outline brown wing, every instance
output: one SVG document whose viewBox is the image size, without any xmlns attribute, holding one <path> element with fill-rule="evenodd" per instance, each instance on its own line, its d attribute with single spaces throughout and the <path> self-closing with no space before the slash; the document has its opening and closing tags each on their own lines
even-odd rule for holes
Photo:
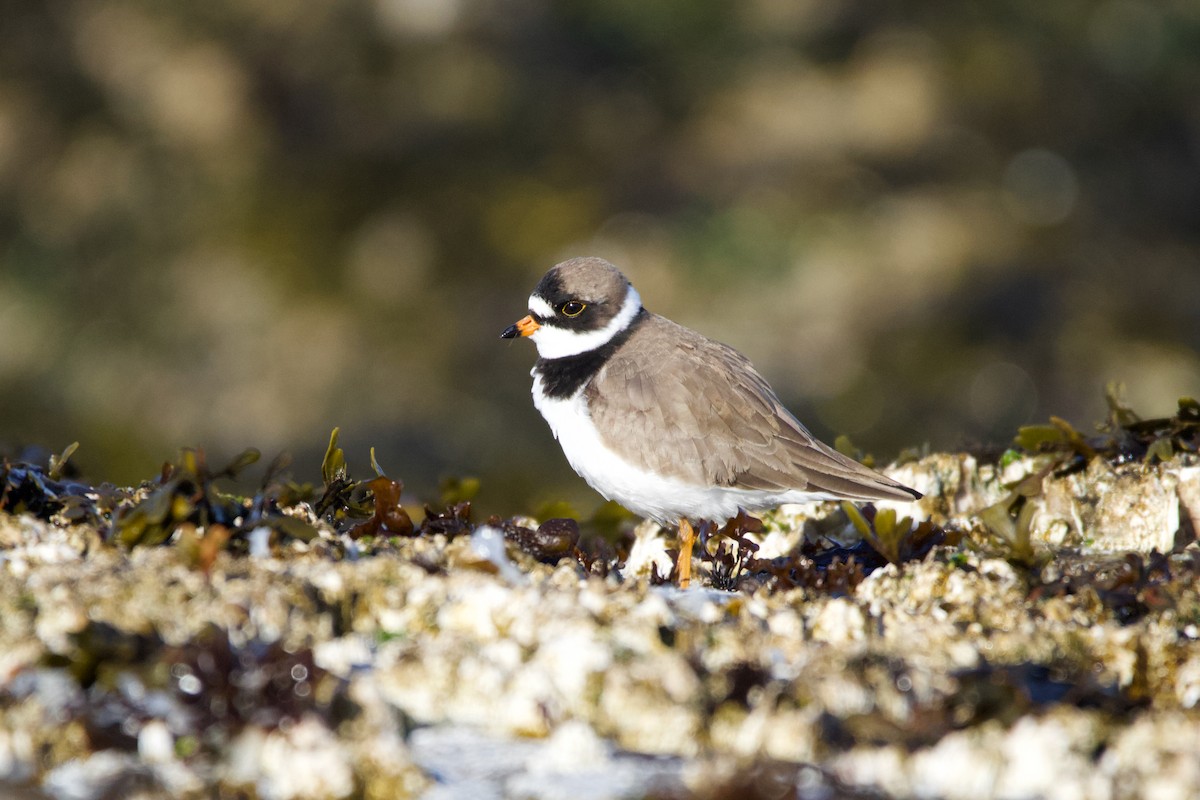
<svg viewBox="0 0 1200 800">
<path fill-rule="evenodd" d="M 627 460 L 696 485 L 712 484 L 763 491 L 807 490 L 856 500 L 893 499 L 911 500 L 920 495 L 842 455 L 815 439 L 783 406 L 772 389 L 747 359 L 735 350 L 653 314 L 608 361 L 588 389 L 591 414 L 607 444 Z"/>
</svg>

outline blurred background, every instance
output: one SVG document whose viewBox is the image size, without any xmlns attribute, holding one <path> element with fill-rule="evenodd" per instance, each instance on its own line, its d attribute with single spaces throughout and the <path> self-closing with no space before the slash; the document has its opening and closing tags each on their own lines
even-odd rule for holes
<svg viewBox="0 0 1200 800">
<path fill-rule="evenodd" d="M 368 448 L 419 497 L 432 497 L 443 475 L 481 476 L 484 508 L 510 514 L 562 497 L 587 510 L 599 501 L 570 470 L 528 397 L 533 346 L 499 341 L 500 330 L 525 313 L 528 291 L 546 268 L 569 255 L 602 255 L 627 271 L 649 307 L 746 352 L 818 436 L 845 435 L 883 459 L 908 446 L 955 448 L 1007 443 L 1016 425 L 1058 414 L 1086 427 L 1104 416 L 1104 382 L 1123 379 L 1135 409 L 1169 415 L 1179 395 L 1200 393 L 1200 5 L 1191 0 L 921 2 L 897 4 L 866 0 L 335 0 L 311 3 L 235 0 L 169 4 L 147 0 L 4 0 L 0 15 L 0 450 L 83 444 L 73 459 L 93 481 L 147 479 L 183 445 L 205 447 L 214 462 L 248 447 L 294 453 L 296 478 L 315 481 L 330 429 L 337 424 L 355 475 L 368 476 Z"/>
</svg>

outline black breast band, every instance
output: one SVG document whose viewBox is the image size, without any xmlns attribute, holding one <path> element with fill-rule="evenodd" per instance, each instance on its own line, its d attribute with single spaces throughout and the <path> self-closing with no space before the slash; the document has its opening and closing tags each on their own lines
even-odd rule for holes
<svg viewBox="0 0 1200 800">
<path fill-rule="evenodd" d="M 572 396 L 595 376 L 607 361 L 645 319 L 647 313 L 644 308 L 639 310 L 626 328 L 615 335 L 606 343 L 594 349 L 574 355 L 555 359 L 539 359 L 536 363 L 534 371 L 541 379 L 542 389 L 546 396 L 553 399 L 565 399 Z"/>
</svg>

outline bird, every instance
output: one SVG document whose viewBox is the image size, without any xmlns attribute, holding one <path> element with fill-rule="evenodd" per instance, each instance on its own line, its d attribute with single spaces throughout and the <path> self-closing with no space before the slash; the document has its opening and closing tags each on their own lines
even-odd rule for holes
<svg viewBox="0 0 1200 800">
<path fill-rule="evenodd" d="M 762 511 L 782 504 L 820 500 L 875 501 L 915 501 L 923 495 L 847 457 L 817 439 L 783 404 L 762 374 L 738 351 L 646 309 L 636 288 L 616 266 L 599 257 L 577 257 L 555 265 L 538 282 L 528 300 L 528 315 L 501 332 L 501 339 L 530 338 L 539 355 L 531 371 L 533 400 L 573 468 L 597 493 L 662 526 L 678 526 L 680 547 L 676 572 L 680 588 L 689 586 L 696 521 L 720 524 L 742 512 Z"/>
</svg>

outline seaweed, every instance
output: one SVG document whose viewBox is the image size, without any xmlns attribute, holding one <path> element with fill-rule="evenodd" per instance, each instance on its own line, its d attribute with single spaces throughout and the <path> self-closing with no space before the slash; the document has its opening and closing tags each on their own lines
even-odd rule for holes
<svg viewBox="0 0 1200 800">
<path fill-rule="evenodd" d="M 134 721 L 143 722 L 162 716 L 171 707 L 163 705 L 161 693 L 188 718 L 188 729 L 202 732 L 200 743 L 180 740 L 188 756 L 199 745 L 217 750 L 248 725 L 271 731 L 313 714 L 331 728 L 357 715 L 358 708 L 349 697 L 347 680 L 319 668 L 310 647 L 290 648 L 278 641 L 234 641 L 227 630 L 211 624 L 183 645 L 169 646 L 157 632 L 136 633 L 94 620 L 69 638 L 70 646 L 66 654 L 50 654 L 43 659 L 44 667 L 65 669 L 79 685 L 93 695 L 93 701 L 74 710 L 86 730 L 93 749 L 137 750 Z M 126 674 L 136 677 L 150 692 L 124 690 Z"/>
<path fill-rule="evenodd" d="M 108 486 L 95 488 L 73 479 L 74 471 L 69 468 L 69 460 L 80 444 L 75 441 L 59 455 L 50 455 L 46 467 L 23 460 L 11 462 L 6 457 L 0 464 L 0 510 L 13 514 L 27 513 L 46 520 L 60 513 L 68 522 L 100 525 L 120 499 L 119 492 Z"/>
<path fill-rule="evenodd" d="M 1065 420 L 1052 416 L 1048 424 L 1022 426 L 1013 440 L 1020 449 L 1030 453 L 1052 455 L 1057 469 L 1064 471 L 1080 469 L 1094 457 L 1099 456 L 1114 464 L 1136 461 L 1152 463 L 1168 460 L 1176 453 L 1197 453 L 1200 449 L 1200 402 L 1190 397 L 1179 398 L 1176 413 L 1169 417 L 1145 419 L 1135 412 L 1123 398 L 1124 385 L 1113 382 L 1106 387 L 1105 397 L 1108 408 L 1107 418 L 1096 426 L 1096 434 L 1086 436 Z"/>
<path fill-rule="evenodd" d="M 863 538 L 853 545 L 832 545 L 826 541 L 804 540 L 795 551 L 786 555 L 767 559 L 758 557 L 759 545 L 746 535 L 762 532 L 762 521 L 742 511 L 719 529 L 706 521 L 698 529 L 698 550 L 702 561 L 710 564 L 710 581 L 714 588 L 735 591 L 753 592 L 764 586 L 771 590 L 802 588 L 836 596 L 848 596 L 866 576 L 883 565 L 923 559 L 938 545 L 958 545 L 962 539 L 961 532 L 940 527 L 928 521 L 916 523 L 907 517 L 898 521 L 890 510 L 878 511 L 868 503 L 861 510 L 852 506 L 845 512 Z"/>
<path fill-rule="evenodd" d="M 1194 559 L 1172 558 L 1156 551 L 1145 554 L 1131 552 L 1110 558 L 1102 559 L 1062 556 L 1042 571 L 1030 592 L 1030 600 L 1070 596 L 1086 592 L 1093 593 L 1123 626 L 1131 624 L 1152 613 L 1176 607 L 1181 591 L 1194 587 L 1200 575 L 1200 564 Z"/>
<path fill-rule="evenodd" d="M 697 534 L 697 547 L 702 561 L 712 563 L 711 581 L 714 588 L 733 590 L 738 588 L 741 576 L 745 574 L 759 549 L 759 545 L 747 537 L 747 534 L 762 532 L 763 526 L 762 521 L 739 508 L 738 514 L 719 529 L 708 520 L 700 524 Z M 710 545 L 715 539 L 715 547 Z"/>
<path fill-rule="evenodd" d="M 374 509 L 372 516 L 366 521 L 351 528 L 347 534 L 352 538 L 360 538 L 364 536 L 389 535 L 409 536 L 416 530 L 408 513 L 400 504 L 400 499 L 403 489 L 403 483 L 381 475 L 366 484 L 373 497 Z"/>
<path fill-rule="evenodd" d="M 450 539 L 463 535 L 468 535 L 473 532 L 474 526 L 471 519 L 472 515 L 471 502 L 464 500 L 436 511 L 429 505 L 424 506 L 425 516 L 419 528 L 419 535 L 424 536 L 443 535 Z"/>
<path fill-rule="evenodd" d="M 580 536 L 580 526 L 576 520 L 569 518 L 553 518 L 545 520 L 534 530 L 511 521 L 501 522 L 497 517 L 488 522 L 501 528 L 504 532 L 506 539 L 512 542 L 522 551 L 530 555 L 541 563 L 556 564 L 564 557 L 571 557 L 583 563 L 576 555 Z"/>
<path fill-rule="evenodd" d="M 277 536 L 308 542 L 319 536 L 317 528 L 303 519 L 283 513 L 284 504 L 303 494 L 301 488 L 281 479 L 279 474 L 285 461 L 278 459 L 273 463 L 258 491 L 251 498 L 227 493 L 217 489 L 217 481 L 236 478 L 245 468 L 257 462 L 260 456 L 257 450 L 246 450 L 221 469 L 208 468 L 204 450 L 183 449 L 177 462 L 165 464 L 157 484 L 143 485 L 144 495 L 141 499 L 133 498 L 121 505 L 113 515 L 107 538 L 128 547 L 157 545 L 169 541 L 179 530 L 203 531 L 203 539 L 212 536 L 223 537 L 224 541 L 245 546 L 251 531 L 266 529 Z M 211 559 L 204 557 L 200 559 L 200 566 Z"/>
<path fill-rule="evenodd" d="M 751 593 L 762 587 L 772 592 L 800 588 L 817 593 L 838 597 L 850 596 L 869 572 L 859 560 L 857 555 L 846 555 L 842 552 L 820 561 L 802 552 L 769 559 L 749 559 L 736 588 L 741 591 Z"/>
<path fill-rule="evenodd" d="M 1015 566 L 1033 568 L 1049 558 L 1048 552 L 1039 553 L 1034 547 L 1032 523 L 1036 507 L 1027 501 L 1027 497 L 1015 492 L 1000 502 L 982 509 L 978 515 L 988 542 L 998 550 L 998 554 Z"/>
<path fill-rule="evenodd" d="M 360 519 L 373 515 L 374 509 L 366 499 L 361 483 L 351 478 L 344 452 L 337 444 L 340 429 L 335 427 L 332 431 L 321 469 L 323 484 L 322 494 L 313 504 L 313 510 L 318 519 L 324 519 L 336 528 L 348 519 Z"/>
<path fill-rule="evenodd" d="M 877 510 L 871 505 L 864 506 L 861 510 L 852 503 L 842 501 L 841 508 L 866 543 L 888 563 L 898 564 L 923 558 L 934 547 L 953 538 L 956 545 L 959 537 L 950 534 L 943 528 L 934 524 L 928 519 L 918 523 L 908 516 L 898 519 L 895 510 L 888 508 Z"/>
<path fill-rule="evenodd" d="M 669 791 L 649 794 L 649 800 L 673 800 L 685 798 L 689 800 L 782 800 L 789 797 L 798 800 L 884 800 L 889 796 L 880 789 L 848 784 L 836 776 L 833 771 L 812 764 L 785 762 L 763 757 L 759 757 L 750 763 L 686 792 L 673 793 Z"/>
<path fill-rule="evenodd" d="M 215 481 L 224 477 L 234 477 L 245 467 L 257 461 L 261 455 L 255 449 L 246 450 L 221 470 L 211 470 L 207 465 L 204 450 L 183 449 L 178 460 L 164 465 L 158 485 L 152 489 L 144 500 L 121 507 L 113 517 L 109 538 L 129 547 L 160 544 L 168 539 L 182 525 L 191 524 L 204 529 L 213 524 L 240 529 L 250 509 L 248 502 L 234 496 L 221 493 L 216 489 Z"/>
<path fill-rule="evenodd" d="M 403 484 L 387 477 L 370 451 L 376 477 L 362 482 L 351 477 L 343 451 L 337 444 L 339 429 L 332 430 L 321 470 L 323 484 L 318 497 L 311 485 L 294 483 L 287 475 L 290 457 L 280 454 L 268 466 L 258 488 L 248 497 L 221 490 L 220 482 L 236 480 L 262 457 L 258 450 L 246 449 L 220 468 L 210 467 L 204 449 L 183 448 L 175 461 L 164 463 L 157 479 L 125 490 L 104 484 L 96 488 L 80 481 L 64 479 L 77 443 L 49 459 L 48 466 L 4 460 L 0 466 L 0 512 L 32 514 L 47 521 L 57 515 L 67 524 L 86 523 L 101 529 L 105 540 L 130 548 L 176 542 L 186 562 L 207 572 L 221 551 L 232 548 L 246 551 L 251 532 L 266 529 L 270 538 L 310 542 L 320 535 L 317 527 L 301 515 L 284 511 L 304 502 L 310 503 L 315 518 L 356 539 L 379 535 L 402 536 L 440 531 L 458 533 L 470 530 L 469 503 L 459 503 L 440 513 L 429 512 L 418 532 L 400 501 Z"/>
<path fill-rule="evenodd" d="M 169 669 L 169 686 L 177 699 L 195 714 L 196 727 L 210 737 L 234 733 L 249 725 L 271 730 L 300 719 L 307 714 L 315 714 L 330 727 L 354 716 L 357 710 L 347 694 L 348 685 L 345 680 L 317 666 L 311 648 L 287 648 L 280 642 L 251 641 L 236 645 L 226 630 L 211 625 L 186 644 L 163 649 L 157 660 Z"/>
<path fill-rule="evenodd" d="M 310 543 L 320 535 L 315 520 L 367 548 L 382 540 L 396 545 L 403 536 L 456 538 L 474 532 L 472 501 L 481 486 L 477 478 L 444 479 L 438 505 L 427 504 L 418 524 L 401 503 L 404 483 L 388 476 L 370 451 L 374 477 L 363 481 L 352 477 L 337 427 L 331 431 L 322 464 L 320 489 L 294 482 L 287 473 L 291 458 L 282 454 L 269 464 L 257 489 L 245 496 L 221 490 L 221 482 L 236 479 L 261 459 L 258 450 L 248 449 L 218 469 L 209 466 L 204 450 L 184 448 L 175 461 L 164 464 L 157 479 L 130 490 L 59 480 L 76 446 L 50 459 L 47 467 L 5 462 L 0 510 L 34 512 L 47 519 L 58 513 L 68 522 L 91 522 L 103 531 L 104 539 L 130 548 L 174 543 L 184 562 L 208 574 L 221 552 L 243 553 L 284 539 Z M 851 591 L 862 577 L 887 562 L 920 557 L 946 538 L 940 528 L 883 513 L 877 520 L 873 507 L 854 517 L 871 544 L 846 548 L 806 544 L 785 559 L 760 560 L 753 534 L 762 530 L 761 521 L 743 512 L 720 528 L 708 522 L 699 526 L 699 556 L 710 565 L 711 584 L 717 588 L 752 591 L 765 583 L 782 588 L 801 586 L 838 593 Z M 633 542 L 630 513 L 608 502 L 581 523 L 563 503 L 543 510 L 541 525 L 533 529 L 495 516 L 488 520 L 518 549 L 542 563 L 553 564 L 572 557 L 585 573 L 606 576 L 626 560 Z M 423 567 L 441 569 L 431 561 Z"/>
<path fill-rule="evenodd" d="M 993 721 L 1007 728 L 1023 717 L 1044 713 L 1056 707 L 1066 706 L 1097 710 L 1116 720 L 1128 718 L 1149 703 L 1135 688 L 1101 681 L 1087 666 L 1060 659 L 1046 663 L 1028 662 L 1001 664 L 983 661 L 977 666 L 949 671 L 950 689 L 919 700 L 909 694 L 912 683 L 907 665 L 895 659 L 866 654 L 847 667 L 855 673 L 890 683 L 908 702 L 900 704 L 877 704 L 871 709 L 839 717 L 825 711 L 819 721 L 823 741 L 841 752 L 862 744 L 874 747 L 895 746 L 911 751 L 933 745 L 953 731 L 971 728 Z"/>
</svg>

